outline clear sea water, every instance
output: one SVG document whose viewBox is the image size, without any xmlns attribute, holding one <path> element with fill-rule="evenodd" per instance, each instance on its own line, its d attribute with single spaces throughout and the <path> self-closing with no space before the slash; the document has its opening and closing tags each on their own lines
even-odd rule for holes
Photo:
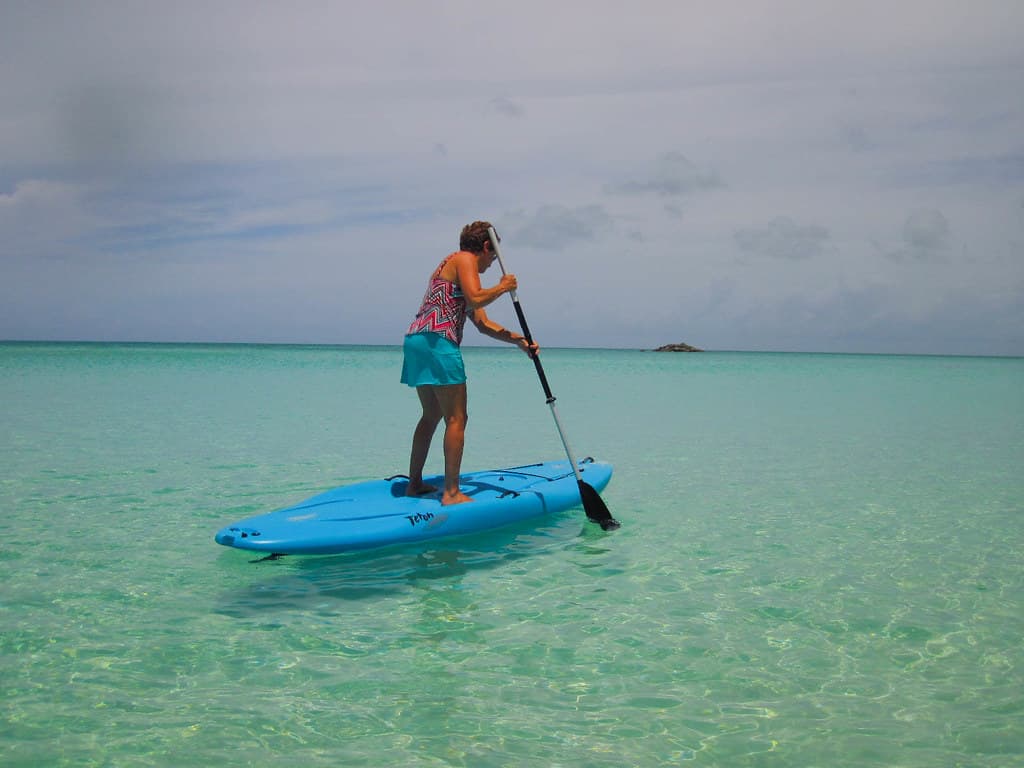
<svg viewBox="0 0 1024 768">
<path fill-rule="evenodd" d="M 577 510 L 489 534 L 370 554 L 252 562 L 252 555 L 215 545 L 212 534 L 228 522 L 288 504 L 335 485 L 405 472 L 416 397 L 398 382 L 398 347 L 0 344 L 0 764 L 7 766 L 857 766 L 1022 766 L 1024 747 L 1024 359 L 728 353 L 662 354 L 638 351 L 544 350 L 545 365 L 574 451 L 612 461 L 617 471 L 603 497 L 624 528 L 604 534 Z M 466 348 L 471 411 L 466 470 L 560 458 L 563 450 L 529 360 L 510 348 Z M 441 471 L 437 447 L 427 468 Z"/>
</svg>

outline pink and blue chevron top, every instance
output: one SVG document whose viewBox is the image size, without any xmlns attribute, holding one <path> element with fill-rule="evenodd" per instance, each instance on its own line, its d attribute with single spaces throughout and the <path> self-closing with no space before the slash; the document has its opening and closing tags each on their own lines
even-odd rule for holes
<svg viewBox="0 0 1024 768">
<path fill-rule="evenodd" d="M 457 345 L 461 344 L 467 312 L 466 302 L 461 290 L 455 283 L 439 278 L 438 274 L 453 254 L 447 257 L 436 270 L 430 281 L 421 306 L 405 335 L 410 335 L 427 332 L 439 333 Z"/>
</svg>

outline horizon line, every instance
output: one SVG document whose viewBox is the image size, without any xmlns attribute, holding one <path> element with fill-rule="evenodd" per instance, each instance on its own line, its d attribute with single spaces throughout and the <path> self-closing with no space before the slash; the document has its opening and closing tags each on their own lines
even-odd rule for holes
<svg viewBox="0 0 1024 768">
<path fill-rule="evenodd" d="M 176 341 L 72 339 L 0 339 L 0 345 L 42 345 L 193 346 L 254 347 L 368 347 L 400 349 L 402 345 L 398 343 L 334 342 L 274 342 L 252 341 Z M 700 348 L 692 352 L 684 351 L 664 351 L 660 354 L 786 354 L 912 357 L 956 357 L 1010 359 L 1023 359 L 1024 354 L 956 353 L 918 352 L 901 351 L 897 352 L 789 349 L 724 349 Z M 541 349 L 558 350 L 658 352 L 655 347 L 624 346 L 620 347 L 580 346 L 558 346 L 552 345 Z M 496 344 L 463 344 L 462 349 L 502 349 L 505 345 Z"/>
</svg>

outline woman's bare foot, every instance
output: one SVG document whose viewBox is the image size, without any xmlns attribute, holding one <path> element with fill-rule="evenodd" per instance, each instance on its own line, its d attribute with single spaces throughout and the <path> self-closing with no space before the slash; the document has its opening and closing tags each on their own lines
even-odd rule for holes
<svg viewBox="0 0 1024 768">
<path fill-rule="evenodd" d="M 461 503 L 474 501 L 472 498 L 460 492 L 453 494 L 446 492 L 442 495 L 441 501 L 442 505 L 452 505 Z"/>
<path fill-rule="evenodd" d="M 411 497 L 420 496 L 436 492 L 438 488 L 432 485 L 424 483 L 414 484 L 411 481 L 407 486 L 405 495 Z"/>
</svg>

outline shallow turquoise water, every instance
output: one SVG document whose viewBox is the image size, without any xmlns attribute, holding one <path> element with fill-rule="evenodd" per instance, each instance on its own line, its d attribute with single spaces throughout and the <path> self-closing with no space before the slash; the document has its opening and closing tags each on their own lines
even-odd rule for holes
<svg viewBox="0 0 1024 768">
<path fill-rule="evenodd" d="M 572 512 L 487 535 L 374 554 L 250 563 L 251 555 L 214 545 L 212 534 L 226 522 L 284 505 L 335 485 L 404 471 L 416 397 L 398 383 L 398 348 L 0 344 L 0 554 L 5 567 L 0 597 L 0 765 L 208 765 L 623 766 L 1010 766 L 1024 763 L 1024 359 L 714 353 L 682 356 L 629 351 L 547 350 L 543 359 L 575 452 L 613 461 L 617 473 L 602 497 L 625 526 L 607 535 Z M 471 391 L 467 469 L 561 457 L 562 448 L 530 363 L 512 349 L 466 349 Z"/>
</svg>

